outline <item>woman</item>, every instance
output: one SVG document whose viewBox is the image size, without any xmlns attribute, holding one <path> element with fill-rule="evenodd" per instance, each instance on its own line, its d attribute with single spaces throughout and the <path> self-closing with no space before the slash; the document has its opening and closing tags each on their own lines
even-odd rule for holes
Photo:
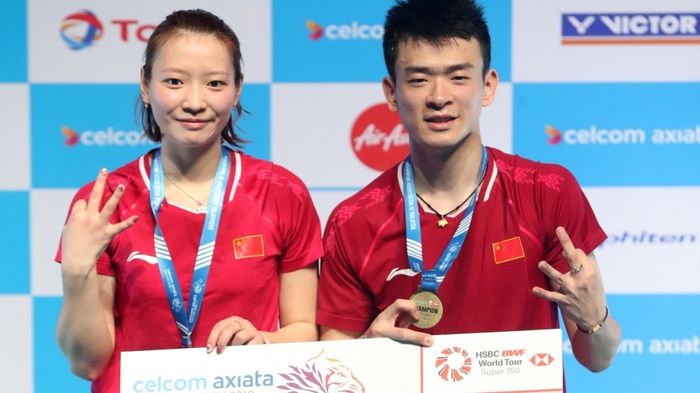
<svg viewBox="0 0 700 393">
<path fill-rule="evenodd" d="M 204 10 L 172 12 L 153 32 L 147 46 L 141 76 L 142 116 L 146 135 L 161 146 L 110 174 L 103 168 L 95 181 L 78 191 L 63 233 L 61 247 L 56 258 L 62 265 L 64 300 L 58 324 L 58 341 L 76 374 L 93 381 L 93 391 L 118 392 L 120 352 L 130 350 L 200 347 L 219 353 L 228 345 L 257 344 L 318 339 L 315 324 L 317 261 L 322 253 L 319 220 L 305 185 L 287 170 L 269 162 L 258 160 L 226 146 L 240 147 L 242 140 L 234 133 L 232 110 L 241 115 L 240 95 L 243 81 L 240 46 L 235 33 L 220 19 Z"/>
</svg>

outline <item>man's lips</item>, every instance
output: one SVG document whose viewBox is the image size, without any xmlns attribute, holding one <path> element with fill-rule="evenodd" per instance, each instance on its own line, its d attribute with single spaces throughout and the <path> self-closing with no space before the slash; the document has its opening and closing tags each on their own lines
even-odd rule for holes
<svg viewBox="0 0 700 393">
<path fill-rule="evenodd" d="M 433 116 L 429 116 L 424 119 L 429 124 L 431 128 L 438 129 L 442 129 L 450 127 L 452 123 L 457 117 L 449 115 L 437 115 Z"/>
</svg>

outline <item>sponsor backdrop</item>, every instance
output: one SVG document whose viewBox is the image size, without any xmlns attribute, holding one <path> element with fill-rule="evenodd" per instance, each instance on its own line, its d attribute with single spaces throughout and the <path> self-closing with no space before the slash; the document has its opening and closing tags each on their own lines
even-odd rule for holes
<svg viewBox="0 0 700 393">
<path fill-rule="evenodd" d="M 244 105 L 249 112 L 239 123 L 250 154 L 280 163 L 298 174 L 309 186 L 323 222 L 336 203 L 354 192 L 407 152 L 407 137 L 396 116 L 382 106 L 381 79 L 385 74 L 381 52 L 382 20 L 392 0 L 318 0 L 312 1 L 254 0 L 166 1 L 160 2 L 88 0 L 4 0 L 0 21 L 0 116 L 4 123 L 0 147 L 0 200 L 2 225 L 0 244 L 5 251 L 0 289 L 0 337 L 4 337 L 0 360 L 0 390 L 11 392 L 84 392 L 89 384 L 73 376 L 55 341 L 55 326 L 61 299 L 60 268 L 52 260 L 70 199 L 78 186 L 90 181 L 101 167 L 115 168 L 154 146 L 141 138 L 134 108 L 144 43 L 155 25 L 173 9 L 199 7 L 214 11 L 232 25 L 241 38 L 245 64 Z M 499 71 L 501 82 L 495 103 L 483 112 L 483 140 L 503 150 L 567 166 L 578 177 L 610 238 L 597 252 L 612 311 L 622 324 L 625 338 L 613 367 L 599 375 L 583 370 L 572 357 L 569 342 L 563 341 L 569 391 L 625 392 L 700 391 L 700 280 L 700 66 L 700 3 L 696 0 L 607 0 L 567 1 L 483 0 L 493 36 L 493 66 Z"/>
</svg>

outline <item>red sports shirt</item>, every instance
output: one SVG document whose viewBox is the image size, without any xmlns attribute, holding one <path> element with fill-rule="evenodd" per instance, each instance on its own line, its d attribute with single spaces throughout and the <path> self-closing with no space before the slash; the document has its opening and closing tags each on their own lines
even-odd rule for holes
<svg viewBox="0 0 700 393">
<path fill-rule="evenodd" d="M 532 286 L 549 288 L 548 279 L 536 266 L 542 260 L 547 260 L 563 273 L 569 270 L 554 230 L 561 225 L 567 230 L 575 246 L 590 254 L 606 237 L 573 175 L 561 166 L 535 162 L 488 147 L 489 160 L 486 174 L 479 193 L 469 233 L 461 250 L 438 291 L 444 307 L 443 319 L 427 333 L 443 334 L 538 329 L 559 327 L 556 305 L 532 295 Z M 420 283 L 420 275 L 415 275 L 409 267 L 406 249 L 404 208 L 399 164 L 381 175 L 366 187 L 337 206 L 330 217 L 324 235 L 325 254 L 321 269 L 317 321 L 320 325 L 346 331 L 363 332 L 378 313 L 398 298 L 407 299 L 416 291 Z M 437 215 L 420 209 L 424 263 L 428 269 L 433 267 L 459 224 L 461 213 L 449 219 L 448 227 L 441 229 L 437 227 Z"/>
<path fill-rule="evenodd" d="M 282 167 L 244 154 L 231 152 L 232 164 L 213 257 L 200 315 L 192 336 L 194 346 L 204 346 L 215 323 L 234 315 L 247 319 L 259 330 L 276 331 L 279 323 L 279 274 L 296 270 L 314 264 L 322 254 L 319 220 L 307 189 L 300 179 Z M 171 313 L 155 256 L 153 239 L 155 222 L 151 211 L 149 194 L 150 153 L 108 175 L 103 201 L 107 199 L 120 183 L 127 187 L 111 222 L 117 222 L 136 214 L 140 218 L 135 225 L 114 238 L 97 263 L 98 274 L 114 276 L 117 283 L 115 306 L 116 339 L 114 353 L 107 367 L 99 379 L 93 383 L 93 392 L 119 392 L 119 360 L 121 351 L 177 348 L 181 347 L 181 336 Z M 205 216 L 170 204 L 165 200 L 158 218 L 172 258 L 185 302 L 188 305 L 193 268 Z M 87 199 L 92 188 L 92 183 L 80 189 L 73 200 Z M 60 248 L 55 259 L 61 262 Z"/>
</svg>

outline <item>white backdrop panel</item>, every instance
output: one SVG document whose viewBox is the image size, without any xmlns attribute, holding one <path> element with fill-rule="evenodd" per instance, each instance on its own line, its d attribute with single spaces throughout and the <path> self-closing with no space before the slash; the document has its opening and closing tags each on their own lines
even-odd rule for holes
<svg viewBox="0 0 700 393">
<path fill-rule="evenodd" d="M 514 82 L 627 81 L 687 81 L 700 79 L 700 51 L 688 49 L 696 45 L 670 44 L 646 45 L 562 45 L 562 13 L 598 14 L 613 13 L 699 13 L 700 3 L 696 0 L 660 0 L 626 1 L 594 0 L 578 1 L 540 0 L 535 2 L 526 0 L 513 0 L 512 49 L 512 74 Z"/>
</svg>

